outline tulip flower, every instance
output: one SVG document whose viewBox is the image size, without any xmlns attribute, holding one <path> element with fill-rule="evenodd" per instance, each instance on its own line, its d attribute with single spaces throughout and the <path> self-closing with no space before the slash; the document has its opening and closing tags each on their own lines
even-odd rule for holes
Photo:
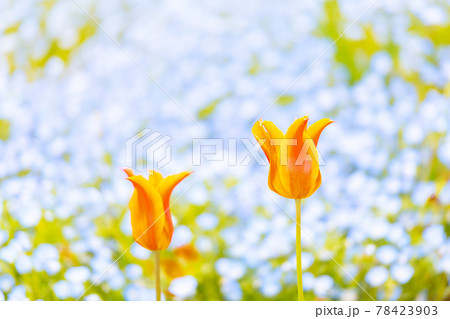
<svg viewBox="0 0 450 319">
<path fill-rule="evenodd" d="M 309 197 L 318 189 L 321 184 L 321 176 L 319 168 L 317 145 L 320 135 L 325 127 L 334 121 L 327 119 L 323 119 L 315 123 L 307 129 L 308 116 L 294 121 L 285 134 L 271 122 L 267 121 L 257 121 L 253 127 L 252 131 L 258 142 L 262 148 L 270 164 L 270 168 L 268 182 L 270 189 L 283 197 L 295 199 L 301 199 Z"/>
<path fill-rule="evenodd" d="M 163 178 L 159 172 L 151 171 L 148 179 L 138 175 L 134 175 L 133 170 L 125 167 L 124 171 L 128 176 L 128 180 L 134 185 L 134 191 L 129 204 L 131 215 L 131 219 L 132 231 L 135 241 L 143 247 L 154 252 L 155 258 L 156 287 L 157 293 L 157 300 L 160 300 L 160 284 L 159 263 L 160 251 L 167 249 L 171 241 L 174 229 L 170 209 L 170 197 L 173 189 L 185 178 L 192 172 L 184 172 Z"/>
<path fill-rule="evenodd" d="M 295 199 L 296 203 L 296 242 L 297 262 L 298 296 L 299 300 L 303 300 L 301 265 L 301 220 L 300 216 L 301 206 L 301 200 L 310 196 L 321 186 L 321 175 L 319 167 L 319 160 L 317 148 L 318 140 L 324 128 L 333 122 L 329 119 L 322 119 L 307 128 L 308 118 L 309 117 L 305 116 L 294 121 L 285 134 L 271 122 L 261 120 L 255 123 L 252 129 L 252 132 L 265 154 L 270 164 L 268 180 L 268 185 L 271 190 L 280 195 L 287 198 Z"/>
</svg>

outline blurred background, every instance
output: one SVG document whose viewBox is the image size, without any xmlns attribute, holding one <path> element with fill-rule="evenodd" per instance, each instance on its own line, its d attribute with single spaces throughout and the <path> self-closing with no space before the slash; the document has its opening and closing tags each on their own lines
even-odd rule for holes
<svg viewBox="0 0 450 319">
<path fill-rule="evenodd" d="M 146 127 L 171 137 L 172 161 L 162 169 L 164 176 L 193 168 L 195 172 L 174 190 L 172 211 L 176 226 L 171 246 L 162 253 L 163 290 L 166 300 L 296 300 L 295 225 L 286 213 L 295 216 L 294 203 L 271 192 L 267 185 L 268 166 L 257 165 L 253 160 L 246 165 L 204 161 L 201 167 L 192 167 L 192 138 L 251 139 L 251 125 L 260 117 L 275 122 L 284 132 L 294 119 L 309 114 L 311 123 L 328 116 L 337 122 L 325 129 L 318 147 L 324 161 L 322 187 L 302 204 L 303 278 L 306 300 L 387 300 L 449 300 L 450 256 L 450 33 L 450 1 L 377 0 L 273 1 L 255 1 L 21 0 L 0 2 L 0 300 L 123 300 L 154 300 L 153 263 L 150 252 L 133 243 L 128 205 L 133 189 L 120 169 L 126 165 L 126 141 Z M 238 142 L 238 156 L 246 149 Z"/>
</svg>

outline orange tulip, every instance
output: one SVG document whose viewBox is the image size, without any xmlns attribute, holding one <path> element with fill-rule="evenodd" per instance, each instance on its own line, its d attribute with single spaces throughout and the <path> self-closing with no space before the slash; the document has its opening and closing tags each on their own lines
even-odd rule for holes
<svg viewBox="0 0 450 319">
<path fill-rule="evenodd" d="M 309 197 L 318 189 L 321 184 L 321 175 L 319 167 L 317 145 L 320 135 L 324 128 L 333 122 L 329 119 L 322 119 L 307 128 L 308 117 L 306 116 L 294 121 L 288 129 L 286 135 L 271 122 L 260 120 L 253 125 L 252 132 L 263 150 L 270 164 L 268 183 L 270 189 L 280 195 L 284 197 L 295 199 L 301 199 Z"/>
<path fill-rule="evenodd" d="M 193 172 L 184 172 L 163 178 L 159 172 L 151 171 L 148 180 L 142 176 L 134 174 L 131 168 L 125 168 L 124 170 L 135 189 L 129 204 L 131 215 L 132 232 L 135 240 L 143 247 L 152 251 L 159 251 L 167 249 L 171 241 L 174 229 L 170 209 L 170 197 L 173 190 L 182 180 Z"/>
</svg>

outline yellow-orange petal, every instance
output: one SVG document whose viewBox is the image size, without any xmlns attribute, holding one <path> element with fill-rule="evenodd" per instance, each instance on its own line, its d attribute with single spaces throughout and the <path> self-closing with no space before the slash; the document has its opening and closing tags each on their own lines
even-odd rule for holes
<svg viewBox="0 0 450 319">
<path fill-rule="evenodd" d="M 268 179 L 268 185 L 270 189 L 281 196 L 288 198 L 293 198 L 290 191 L 289 186 L 290 177 L 287 170 L 287 166 L 272 165 L 271 163 L 270 167 Z"/>
<path fill-rule="evenodd" d="M 321 185 L 322 178 L 321 175 L 320 170 L 317 177 L 313 182 L 313 183 L 310 188 L 310 190 L 301 198 L 306 198 L 310 196 L 317 191 L 317 190 Z"/>
<path fill-rule="evenodd" d="M 284 134 L 273 122 L 269 121 L 263 121 L 262 125 L 269 134 L 269 137 L 272 139 L 281 139 L 285 138 L 285 136 Z"/>
<path fill-rule="evenodd" d="M 273 123 L 269 121 L 264 121 L 261 123 L 262 131 L 268 141 L 268 152 L 270 156 L 270 166 L 268 180 L 269 188 L 282 196 L 288 196 L 289 192 L 286 182 L 287 182 L 286 177 L 284 173 L 286 166 L 286 159 L 282 159 L 279 157 L 286 154 L 281 152 L 281 147 L 283 147 L 283 152 L 286 150 L 284 149 L 285 143 L 285 134 Z M 280 166 L 282 161 L 285 166 Z"/>
<path fill-rule="evenodd" d="M 163 231 L 164 244 L 169 245 L 173 234 L 174 229 L 171 215 L 170 206 L 170 200 L 171 194 L 173 190 L 181 181 L 193 172 L 186 172 L 188 171 L 177 174 L 171 175 L 163 179 L 158 185 L 157 189 L 161 196 L 165 213 L 165 220 L 166 222 Z"/>
<path fill-rule="evenodd" d="M 269 162 L 270 164 L 270 149 L 269 144 L 270 146 L 270 139 L 268 138 L 268 134 L 266 130 L 264 129 L 262 125 L 262 121 L 258 121 L 253 125 L 252 129 L 252 132 L 260 146 L 265 154 L 265 155 Z"/>
<path fill-rule="evenodd" d="M 319 138 L 321 134 L 325 127 L 334 122 L 334 121 L 331 120 L 327 118 L 318 121 L 313 124 L 307 129 L 307 133 L 313 140 L 315 145 L 317 146 Z"/>
<path fill-rule="evenodd" d="M 304 116 L 304 117 L 297 119 L 292 123 L 288 129 L 286 134 L 286 138 L 291 139 L 297 139 L 301 141 L 302 143 L 303 139 L 303 135 L 306 130 L 307 124 L 309 119 L 308 116 Z"/>
<path fill-rule="evenodd" d="M 287 141 L 284 133 L 273 123 L 269 121 L 263 121 L 262 125 L 267 133 L 267 137 L 269 140 L 269 151 L 271 158 L 271 167 L 274 165 L 287 165 L 287 157 L 286 159 L 287 154 L 285 154 Z"/>
<path fill-rule="evenodd" d="M 127 167 L 126 167 L 122 169 L 127 175 L 129 177 L 134 176 L 134 173 L 132 169 Z"/>
<path fill-rule="evenodd" d="M 134 184 L 135 190 L 129 204 L 131 215 L 131 220 L 133 236 L 140 245 L 150 250 L 161 250 L 168 247 L 164 247 L 166 243 L 161 243 L 162 239 L 162 235 L 166 221 L 164 217 L 164 212 L 163 201 L 160 194 L 155 187 L 153 187 L 149 181 L 140 175 L 135 175 L 127 178 Z"/>
<path fill-rule="evenodd" d="M 293 167 L 297 165 L 296 164 L 297 159 L 302 149 L 304 142 L 306 134 L 305 133 L 308 121 L 308 117 L 304 115 L 304 117 L 297 119 L 292 123 L 288 129 L 286 134 L 286 138 L 289 139 L 295 140 L 295 144 L 291 145 L 287 148 L 288 150 L 288 164 L 290 169 L 293 170 L 300 169 L 297 167 Z"/>
<path fill-rule="evenodd" d="M 173 190 L 181 181 L 192 173 L 193 172 L 187 171 L 168 176 L 161 181 L 158 186 L 157 189 L 161 196 L 162 197 L 165 208 L 168 208 L 169 206 L 170 197 Z"/>
<path fill-rule="evenodd" d="M 163 176 L 158 172 L 154 170 L 149 170 L 149 177 L 148 179 L 153 186 L 156 187 L 157 187 L 162 180 L 163 180 Z"/>
</svg>

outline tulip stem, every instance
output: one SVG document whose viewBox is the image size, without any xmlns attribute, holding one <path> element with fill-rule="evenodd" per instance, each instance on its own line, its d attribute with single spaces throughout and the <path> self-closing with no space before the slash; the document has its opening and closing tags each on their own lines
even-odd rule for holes
<svg viewBox="0 0 450 319">
<path fill-rule="evenodd" d="M 155 261 L 155 267 L 154 265 L 155 271 L 155 277 L 156 295 L 156 299 L 157 301 L 161 301 L 161 292 L 160 273 L 160 251 L 154 251 Z"/>
<path fill-rule="evenodd" d="M 304 301 L 303 289 L 302 282 L 302 277 L 301 254 L 301 199 L 297 199 L 295 200 L 296 208 L 296 248 L 297 270 L 297 276 L 298 296 L 298 300 L 300 301 Z"/>
</svg>

